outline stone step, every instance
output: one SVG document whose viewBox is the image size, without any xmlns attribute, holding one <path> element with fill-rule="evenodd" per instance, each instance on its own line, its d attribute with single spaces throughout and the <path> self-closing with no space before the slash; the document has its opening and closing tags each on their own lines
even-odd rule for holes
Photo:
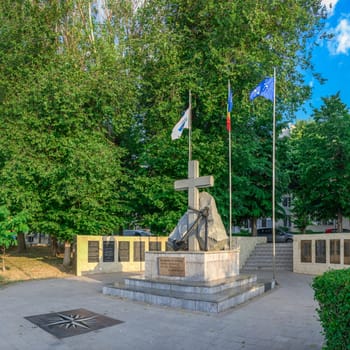
<svg viewBox="0 0 350 350">
<path fill-rule="evenodd" d="M 266 271 L 272 271 L 273 269 L 273 267 L 269 265 L 263 265 L 259 266 L 256 265 L 252 266 L 246 266 L 245 265 L 244 270 L 249 271 L 257 271 L 261 270 Z M 282 271 L 290 271 L 292 270 L 292 266 L 275 266 L 275 270 Z"/>
<path fill-rule="evenodd" d="M 254 252 L 250 255 L 253 256 L 259 256 L 264 257 L 262 256 L 271 257 L 271 260 L 273 255 L 272 252 Z M 294 255 L 291 253 L 286 253 L 282 254 L 276 251 L 275 258 L 280 258 L 291 257 Z"/>
<path fill-rule="evenodd" d="M 293 243 L 289 243 L 285 242 L 287 243 L 275 243 L 275 246 L 276 248 L 281 247 L 288 247 L 293 246 Z M 272 248 L 272 242 L 268 242 L 270 243 L 258 243 L 257 246 L 271 246 Z"/>
<path fill-rule="evenodd" d="M 245 264 L 244 269 L 247 269 L 248 266 L 272 266 L 272 262 L 266 262 L 262 261 L 260 262 L 254 262 Z M 275 262 L 275 266 L 280 266 L 280 267 L 284 266 L 288 266 L 292 267 L 294 265 L 291 263 L 281 263 Z"/>
<path fill-rule="evenodd" d="M 233 288 L 242 287 L 246 285 L 255 283 L 257 280 L 257 275 L 239 275 L 236 276 L 219 280 L 204 282 L 195 282 L 166 279 L 150 279 L 143 276 L 138 276 L 126 278 L 122 284 L 117 282 L 114 286 L 119 287 L 121 286 L 130 289 L 136 289 L 140 288 L 145 289 L 157 289 L 167 291 L 171 293 L 173 292 L 188 293 L 209 294 L 213 294 L 224 291 L 224 290 Z"/>
<path fill-rule="evenodd" d="M 246 265 L 245 264 L 243 271 L 245 270 L 249 271 L 252 270 L 268 268 L 269 269 L 273 269 L 273 268 L 272 264 L 256 264 L 248 265 L 250 264 Z M 277 269 L 282 270 L 291 271 L 293 267 L 292 265 L 280 265 L 276 264 L 275 267 Z"/>
<path fill-rule="evenodd" d="M 260 262 L 258 261 L 265 262 L 271 262 L 273 261 L 271 257 L 252 257 L 246 262 Z M 283 259 L 275 258 L 275 262 L 288 263 L 288 262 L 292 263 L 292 258 L 285 258 Z"/>
<path fill-rule="evenodd" d="M 268 253 L 254 253 L 251 255 L 252 257 L 265 258 L 270 258 L 272 261 L 272 253 L 266 252 Z M 293 254 L 286 254 L 280 255 L 282 254 L 276 254 L 275 257 L 275 259 L 288 259 L 292 258 Z"/>
<path fill-rule="evenodd" d="M 261 261 L 263 262 L 254 262 L 245 264 L 244 267 L 245 270 L 249 270 L 249 267 L 260 266 L 271 266 L 273 265 L 272 262 L 265 262 Z M 291 263 L 280 263 L 276 262 L 275 265 L 277 267 L 281 267 L 292 268 L 293 266 L 293 264 Z"/>
<path fill-rule="evenodd" d="M 253 264 L 258 263 L 271 264 L 273 263 L 272 259 L 250 259 L 245 263 L 248 264 Z M 290 260 L 283 260 L 275 259 L 275 264 L 284 264 L 282 265 L 288 264 L 292 265 L 294 263 Z"/>
<path fill-rule="evenodd" d="M 272 256 L 272 250 L 256 250 L 254 253 L 254 254 L 259 255 L 263 255 L 270 254 L 268 255 Z M 288 256 L 293 255 L 293 251 L 277 251 L 279 250 L 275 251 L 276 255 L 283 256 Z"/>
<path fill-rule="evenodd" d="M 271 257 L 271 260 L 273 255 L 272 252 L 254 252 L 250 255 L 253 256 L 259 256 L 264 257 L 262 256 Z M 281 258 L 290 257 L 294 255 L 291 253 L 285 253 L 281 254 L 280 252 L 276 252 L 275 257 L 277 258 Z"/>
<path fill-rule="evenodd" d="M 285 255 L 287 255 L 292 254 L 293 250 L 275 250 L 276 254 Z M 261 249 L 256 249 L 256 254 L 264 254 L 268 253 L 272 255 L 273 250 Z"/>
<path fill-rule="evenodd" d="M 213 313 L 217 313 L 226 310 L 264 293 L 264 292 L 272 287 L 267 284 L 256 282 L 256 277 L 249 276 L 238 276 L 236 278 L 238 285 L 231 281 L 228 282 L 229 286 L 223 285 L 222 280 L 218 283 L 192 283 L 192 287 L 189 283 L 181 283 L 153 281 L 146 281 L 146 285 L 137 283 L 133 285 L 134 281 L 123 283 L 116 284 L 103 287 L 103 294 L 111 295 L 115 296 L 148 303 L 197 311 Z"/>
<path fill-rule="evenodd" d="M 273 251 L 272 244 L 259 244 L 256 246 L 256 250 L 259 251 Z M 275 250 L 277 251 L 286 252 L 293 251 L 293 246 L 286 243 L 285 246 L 280 247 L 276 247 Z"/>
<path fill-rule="evenodd" d="M 264 255 L 259 256 L 253 255 L 255 256 L 251 256 L 250 261 L 272 261 L 272 256 L 268 256 Z M 287 262 L 292 260 L 292 258 L 291 256 L 287 256 L 283 257 L 279 256 L 277 257 L 276 255 L 275 260 L 276 261 L 287 261 Z"/>
<path fill-rule="evenodd" d="M 273 260 L 272 256 L 273 252 L 273 247 L 271 243 L 266 243 L 264 244 L 258 244 L 255 249 L 247 260 L 244 266 L 243 265 L 243 270 L 273 270 Z M 279 270 L 293 270 L 293 243 L 280 243 L 275 245 L 275 268 Z"/>
</svg>

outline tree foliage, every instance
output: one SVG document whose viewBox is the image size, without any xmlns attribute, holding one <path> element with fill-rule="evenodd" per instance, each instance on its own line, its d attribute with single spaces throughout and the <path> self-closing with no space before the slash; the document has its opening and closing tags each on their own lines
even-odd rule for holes
<svg viewBox="0 0 350 350">
<path fill-rule="evenodd" d="M 4 206 L 0 206 L 0 247 L 2 251 L 2 271 L 6 270 L 5 262 L 5 258 L 6 250 L 7 249 L 17 244 L 17 240 L 16 239 L 19 234 L 27 233 L 29 229 L 27 222 L 28 218 L 26 212 L 21 212 L 15 215 L 14 216 L 10 215 L 10 211 Z"/>
<path fill-rule="evenodd" d="M 96 2 L 86 0 L 50 1 L 41 2 L 29 0 L 15 1 L 4 0 L 0 4 L 0 119 L 0 161 L 1 201 L 14 215 L 24 212 L 28 213 L 28 224 L 32 230 L 48 233 L 68 242 L 78 233 L 91 234 L 114 232 L 127 225 L 147 226 L 156 231 L 168 233 L 186 209 L 186 194 L 173 191 L 173 180 L 187 177 L 187 135 L 175 141 L 170 140 L 170 131 L 188 106 L 189 89 L 192 93 L 193 132 L 192 136 L 193 158 L 199 160 L 201 175 L 214 174 L 216 183 L 211 191 L 217 199 L 219 210 L 227 223 L 228 217 L 228 137 L 225 129 L 226 87 L 229 79 L 234 92 L 232 132 L 234 218 L 238 222 L 249 217 L 271 216 L 271 188 L 272 106 L 270 101 L 258 99 L 252 105 L 248 100 L 249 91 L 277 67 L 277 119 L 290 118 L 309 95 L 309 88 L 305 86 L 300 69 L 310 68 L 310 39 L 321 27 L 323 17 L 319 0 L 256 1 L 199 0 L 147 0 L 136 9 L 132 1 L 123 0 Z M 279 185 L 284 176 L 281 171 Z"/>
<path fill-rule="evenodd" d="M 158 0 L 147 1 L 136 17 L 132 31 L 133 46 L 131 54 L 140 74 L 139 91 L 140 95 L 137 119 L 141 134 L 140 141 L 136 146 L 138 157 L 133 164 L 138 175 L 136 182 L 147 183 L 152 179 L 152 187 L 145 186 L 145 191 L 150 190 L 156 198 L 161 197 L 164 187 L 171 189 L 174 179 L 187 177 L 187 137 L 174 141 L 170 141 L 170 131 L 188 105 L 188 93 L 192 91 L 193 139 L 193 158 L 200 160 L 201 174 L 212 173 L 216 180 L 215 186 L 211 191 L 217 199 L 219 209 L 226 222 L 228 218 L 228 187 L 227 134 L 225 130 L 226 88 L 229 79 L 234 92 L 234 102 L 232 134 L 234 215 L 237 222 L 250 217 L 271 216 L 271 196 L 272 102 L 257 99 L 253 106 L 248 100 L 249 91 L 276 67 L 278 72 L 277 92 L 278 100 L 278 119 L 290 116 L 309 94 L 309 89 L 303 85 L 303 80 L 299 68 L 309 67 L 308 39 L 321 27 L 322 19 L 319 1 L 224 1 Z M 134 208 L 135 213 L 146 211 L 154 213 L 145 223 L 151 225 L 164 216 L 164 211 L 147 199 L 139 201 Z M 173 204 L 167 211 L 179 211 L 180 206 L 185 210 L 185 198 L 179 203 L 178 194 L 169 192 L 168 197 Z M 154 189 L 159 188 L 159 193 L 155 194 Z"/>
<path fill-rule="evenodd" d="M 42 3 L 27 1 L 19 2 L 12 8 L 12 2 L 4 1 L 0 6 L 2 20 L 0 65 L 4 74 L 0 83 L 1 93 L 1 136 L 0 153 L 1 167 L 0 172 L 2 200 L 14 214 L 24 210 L 28 212 L 31 229 L 52 234 L 61 240 L 71 241 L 76 233 L 93 234 L 111 233 L 124 224 L 127 211 L 123 206 L 126 180 L 122 162 L 127 150 L 121 145 L 131 122 L 129 115 L 133 113 L 134 97 L 133 78 L 126 65 L 121 47 L 115 45 L 114 41 L 119 31 L 111 26 L 112 20 L 102 26 L 91 12 L 91 4 L 86 1 L 49 2 Z"/>
<path fill-rule="evenodd" d="M 292 169 L 294 176 L 292 188 L 297 200 L 294 209 L 298 216 L 307 215 L 320 219 L 338 219 L 338 231 L 342 231 L 342 216 L 350 214 L 349 197 L 347 189 L 350 185 L 350 141 L 350 114 L 348 109 L 341 100 L 339 94 L 323 99 L 324 104 L 313 112 L 313 120 L 306 122 L 300 122 L 292 134 L 291 143 L 291 151 Z"/>
</svg>

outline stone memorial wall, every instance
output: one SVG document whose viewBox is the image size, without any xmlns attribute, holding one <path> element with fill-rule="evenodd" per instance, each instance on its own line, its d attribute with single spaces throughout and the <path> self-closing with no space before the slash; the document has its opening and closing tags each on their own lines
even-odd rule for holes
<svg viewBox="0 0 350 350">
<path fill-rule="evenodd" d="M 154 252 L 161 252 L 168 251 L 167 242 L 169 237 L 134 237 L 112 236 L 94 236 L 78 235 L 76 238 L 76 248 L 75 271 L 78 276 L 84 274 L 106 272 L 106 273 L 127 271 L 132 272 L 140 272 L 144 271 L 145 265 L 145 255 L 147 251 Z M 233 240 L 233 247 L 240 247 L 240 256 L 239 258 L 241 268 L 257 244 L 265 242 L 267 238 L 261 237 L 235 237 Z M 348 249 L 350 252 L 350 244 Z"/>
<path fill-rule="evenodd" d="M 136 272 L 144 270 L 145 260 L 145 253 L 150 250 L 155 251 L 165 251 L 168 237 L 135 237 L 113 236 L 90 236 L 78 235 L 76 238 L 76 244 L 75 271 L 78 276 L 84 274 L 106 272 L 118 272 L 125 271 Z"/>
<path fill-rule="evenodd" d="M 318 234 L 298 235 L 294 235 L 293 250 L 293 272 L 318 275 L 332 269 L 339 269 L 350 268 L 350 233 L 333 233 L 329 234 Z"/>
</svg>

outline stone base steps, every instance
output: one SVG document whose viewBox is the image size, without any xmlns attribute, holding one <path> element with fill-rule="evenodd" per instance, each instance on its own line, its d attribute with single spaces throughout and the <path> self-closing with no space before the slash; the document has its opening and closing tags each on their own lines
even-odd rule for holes
<svg viewBox="0 0 350 350">
<path fill-rule="evenodd" d="M 256 275 L 240 275 L 228 279 L 210 282 L 185 282 L 165 280 L 146 280 L 143 276 L 137 277 L 127 278 L 122 282 L 103 287 L 103 294 L 110 295 L 142 302 L 196 311 L 214 313 L 218 313 L 233 307 L 259 295 L 263 294 L 266 290 L 271 289 L 270 285 L 262 283 L 258 283 Z"/>
<path fill-rule="evenodd" d="M 265 244 L 258 244 L 255 249 L 247 260 L 244 266 L 243 265 L 243 270 L 251 271 L 258 270 L 273 270 L 273 259 L 272 255 L 273 251 L 272 243 L 267 243 Z M 275 269 L 278 270 L 293 271 L 293 243 L 279 243 L 275 245 L 276 250 L 275 259 Z"/>
</svg>

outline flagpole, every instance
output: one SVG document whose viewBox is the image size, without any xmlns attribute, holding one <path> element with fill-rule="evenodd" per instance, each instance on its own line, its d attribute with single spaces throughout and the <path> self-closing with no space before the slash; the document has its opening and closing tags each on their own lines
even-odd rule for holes
<svg viewBox="0 0 350 350">
<path fill-rule="evenodd" d="M 188 175 L 190 175 L 190 163 L 192 160 L 192 148 L 191 143 L 192 123 L 192 110 L 191 101 L 192 99 L 191 94 L 191 90 L 189 90 L 189 107 L 188 126 L 188 131 L 189 129 L 188 136 L 188 143 L 189 141 L 188 148 Z M 188 206 L 187 215 L 187 231 L 188 233 L 191 223 L 195 221 L 195 218 L 193 213 L 191 213 L 190 209 Z"/>
<path fill-rule="evenodd" d="M 192 104 L 191 90 L 189 90 L 189 119 L 188 123 L 189 135 L 189 161 L 193 160 L 192 159 L 192 148 L 191 143 L 192 125 L 192 109 L 191 102 Z"/>
<path fill-rule="evenodd" d="M 230 235 L 229 244 L 229 248 L 231 251 L 232 247 L 232 168 L 231 139 L 231 119 L 228 120 L 230 124 L 228 128 L 229 134 L 229 237 Z M 228 81 L 228 94 L 230 94 L 231 87 L 230 86 L 230 81 Z M 229 108 L 229 104 L 227 107 L 227 113 L 230 113 Z"/>
<path fill-rule="evenodd" d="M 272 220 L 273 242 L 273 262 L 272 260 L 273 268 L 273 279 L 272 281 L 273 287 L 276 282 L 276 271 L 275 273 L 276 268 L 275 264 L 276 260 L 276 235 L 275 212 L 275 201 L 276 169 L 276 69 L 274 66 L 274 78 L 273 101 L 273 139 L 272 162 Z"/>
</svg>

